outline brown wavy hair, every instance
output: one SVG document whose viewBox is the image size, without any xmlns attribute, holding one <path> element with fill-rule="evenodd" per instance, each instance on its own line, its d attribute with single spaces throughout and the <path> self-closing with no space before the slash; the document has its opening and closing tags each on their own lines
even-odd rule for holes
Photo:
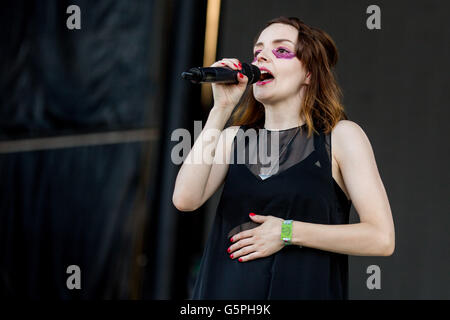
<svg viewBox="0 0 450 320">
<path fill-rule="evenodd" d="M 333 67 L 337 64 L 338 58 L 338 50 L 332 38 L 325 32 L 317 28 L 309 26 L 295 17 L 286 17 L 282 16 L 277 18 L 270 20 L 255 38 L 253 44 L 255 44 L 263 30 L 272 24 L 279 23 L 290 25 L 294 27 L 298 30 L 298 39 L 296 53 L 299 60 L 301 60 L 306 70 L 311 73 L 310 84 L 306 86 L 305 94 L 300 111 L 300 117 L 305 119 L 308 129 L 308 137 L 314 132 L 322 131 L 329 134 L 339 120 L 348 119 L 344 111 L 344 108 L 341 102 L 342 96 L 342 92 L 335 78 Z M 254 98 L 252 84 L 247 89 L 238 105 L 231 116 L 230 121 L 231 125 L 248 125 L 255 128 L 263 128 L 265 120 L 265 113 L 264 106 Z"/>
</svg>

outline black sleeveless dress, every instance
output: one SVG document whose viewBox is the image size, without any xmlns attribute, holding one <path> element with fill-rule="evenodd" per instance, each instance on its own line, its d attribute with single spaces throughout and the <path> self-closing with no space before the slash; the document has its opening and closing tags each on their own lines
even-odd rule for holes
<svg viewBox="0 0 450 320">
<path fill-rule="evenodd" d="M 243 262 L 230 258 L 226 249 L 232 244 L 229 239 L 235 233 L 257 226 L 249 217 L 250 211 L 260 215 L 268 215 L 305 222 L 323 224 L 348 224 L 351 203 L 332 177 L 331 164 L 331 135 L 322 133 L 307 137 L 306 124 L 299 127 L 276 131 L 252 129 L 247 126 L 241 126 L 233 141 L 232 154 L 222 194 L 203 255 L 191 298 L 195 300 L 214 299 L 258 300 L 339 299 L 348 299 L 348 256 L 327 251 L 293 245 L 286 246 L 271 256 Z M 272 137 L 279 139 L 279 155 L 278 168 L 271 176 L 259 175 L 263 166 L 251 159 L 263 160 L 258 150 L 266 145 L 266 155 L 270 153 Z M 238 147 L 243 145 L 245 149 L 246 161 L 238 157 Z M 258 143 L 250 143 L 247 137 L 252 132 L 256 132 Z"/>
</svg>

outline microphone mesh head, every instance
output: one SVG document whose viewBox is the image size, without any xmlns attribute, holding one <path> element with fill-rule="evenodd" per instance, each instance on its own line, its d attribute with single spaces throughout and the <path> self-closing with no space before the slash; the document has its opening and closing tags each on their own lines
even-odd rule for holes
<svg viewBox="0 0 450 320">
<path fill-rule="evenodd" d="M 260 69 L 256 66 L 252 64 L 244 63 L 242 64 L 243 72 L 248 78 L 248 84 L 252 84 L 258 82 L 261 76 L 261 74 Z"/>
</svg>

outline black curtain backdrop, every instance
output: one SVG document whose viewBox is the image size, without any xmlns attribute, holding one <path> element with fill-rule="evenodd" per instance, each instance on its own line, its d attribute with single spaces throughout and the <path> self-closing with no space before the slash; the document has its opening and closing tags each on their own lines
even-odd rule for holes
<svg viewBox="0 0 450 320">
<path fill-rule="evenodd" d="M 1 99 L 0 120 L 1 136 L 6 137 L 19 135 L 67 133 L 76 130 L 107 130 L 121 128 L 146 126 L 148 108 L 144 105 L 155 86 L 150 85 L 151 52 L 150 43 L 152 1 L 135 1 L 131 4 L 126 2 L 105 0 L 96 2 L 88 1 L 22 1 L 2 2 L 0 39 L 2 47 L 0 61 L 2 73 L 1 80 Z M 66 21 L 69 16 L 66 12 L 67 6 L 77 4 L 81 10 L 81 30 L 69 30 L 66 26 Z"/>
<path fill-rule="evenodd" d="M 180 165 L 174 165 L 171 159 L 172 148 L 180 142 L 171 140 L 171 135 L 174 130 L 183 128 L 190 131 L 192 145 L 194 141 L 194 120 L 205 122 L 207 114 L 203 112 L 200 100 L 200 86 L 181 79 L 181 73 L 193 67 L 203 65 L 203 57 L 206 17 L 206 1 L 194 0 L 179 0 L 171 2 L 165 11 L 166 21 L 160 28 L 159 32 L 166 41 L 161 42 L 165 53 L 166 69 L 161 73 L 165 75 L 164 89 L 162 93 L 163 127 L 159 152 L 158 175 L 155 183 L 157 189 L 154 196 L 155 200 L 151 205 L 151 212 L 157 213 L 151 216 L 146 237 L 144 250 L 149 262 L 145 270 L 143 285 L 143 299 L 183 299 L 189 296 L 202 249 L 203 226 L 205 217 L 204 213 L 205 207 L 200 208 L 194 212 L 181 213 L 175 208 L 172 202 L 172 198 L 176 176 Z"/>
<path fill-rule="evenodd" d="M 149 143 L 132 142 L 119 144 L 75 147 L 66 149 L 5 153 L 0 156 L 0 295 L 8 297 L 80 299 L 105 298 L 129 298 L 132 294 L 132 276 L 136 236 L 144 226 L 136 224 L 137 214 L 142 211 L 142 194 L 146 194 L 148 185 L 142 184 L 142 170 L 147 164 Z M 153 1 L 17 1 L 2 2 L 0 12 L 0 136 L 3 141 L 37 137 L 44 137 L 150 127 L 160 122 L 157 108 L 150 113 L 149 101 L 156 89 L 149 74 L 153 66 L 151 42 Z M 66 26 L 66 8 L 73 3 L 81 8 L 81 30 L 69 30 Z M 82 290 L 68 290 L 66 285 L 68 265 L 77 265 L 81 268 Z"/>
</svg>

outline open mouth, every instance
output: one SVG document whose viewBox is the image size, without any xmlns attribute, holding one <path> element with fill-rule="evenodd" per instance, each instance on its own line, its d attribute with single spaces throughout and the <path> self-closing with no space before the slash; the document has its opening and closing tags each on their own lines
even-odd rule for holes
<svg viewBox="0 0 450 320">
<path fill-rule="evenodd" d="M 274 80 L 274 76 L 269 72 L 265 70 L 264 69 L 261 73 L 261 75 L 259 81 L 255 84 L 259 85 L 263 85 L 270 82 Z"/>
</svg>

